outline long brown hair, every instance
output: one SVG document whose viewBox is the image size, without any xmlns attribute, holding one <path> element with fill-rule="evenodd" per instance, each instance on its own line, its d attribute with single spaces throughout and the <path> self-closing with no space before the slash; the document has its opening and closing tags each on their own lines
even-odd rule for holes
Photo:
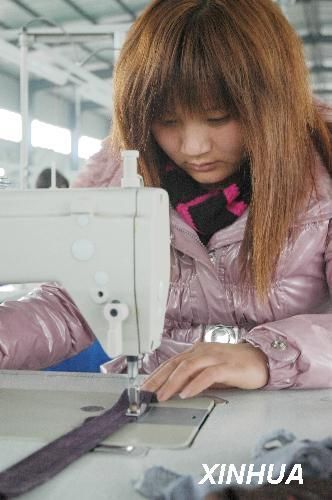
<svg viewBox="0 0 332 500">
<path fill-rule="evenodd" d="M 298 215 L 313 188 L 313 144 L 319 152 L 332 176 L 331 136 L 326 125 L 314 106 L 300 40 L 276 4 L 269 0 L 155 0 L 145 10 L 131 28 L 119 59 L 114 76 L 112 144 L 114 148 L 138 149 L 141 154 L 140 168 L 146 185 L 159 186 L 158 168 L 164 160 L 163 153 L 155 142 L 151 132 L 152 121 L 171 106 L 178 104 L 190 113 L 198 114 L 211 107 L 226 110 L 242 125 L 245 150 L 250 160 L 253 191 L 245 234 L 241 249 L 242 270 L 253 286 L 261 299 L 266 298 L 277 261 Z"/>
</svg>

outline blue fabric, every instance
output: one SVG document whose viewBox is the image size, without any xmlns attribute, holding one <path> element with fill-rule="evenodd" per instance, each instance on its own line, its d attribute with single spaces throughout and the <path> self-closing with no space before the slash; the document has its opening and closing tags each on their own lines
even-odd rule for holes
<svg viewBox="0 0 332 500">
<path fill-rule="evenodd" d="M 54 371 L 77 372 L 100 372 L 100 365 L 110 360 L 110 359 L 106 354 L 97 340 L 92 345 L 87 348 L 76 355 L 58 364 L 53 366 L 46 369 L 46 371 Z"/>
</svg>

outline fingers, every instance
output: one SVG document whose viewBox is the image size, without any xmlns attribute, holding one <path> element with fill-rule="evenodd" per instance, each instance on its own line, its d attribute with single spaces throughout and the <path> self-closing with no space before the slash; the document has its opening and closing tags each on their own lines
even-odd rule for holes
<svg viewBox="0 0 332 500">
<path fill-rule="evenodd" d="M 212 386 L 216 386 L 219 388 L 224 387 L 228 387 L 229 383 L 228 381 L 232 378 L 232 367 L 224 363 L 222 364 L 219 363 L 208 367 L 199 372 L 196 377 L 192 379 L 180 393 L 179 396 L 182 398 L 187 398 L 195 396 L 205 390 Z"/>
<path fill-rule="evenodd" d="M 181 353 L 165 361 L 151 374 L 146 378 L 141 387 L 144 391 L 145 390 L 152 392 L 156 392 L 161 386 L 168 378 L 171 373 L 175 370 L 178 365 L 184 358 L 187 353 Z"/>
<path fill-rule="evenodd" d="M 192 356 L 194 357 L 189 357 L 179 362 L 175 369 L 169 373 L 168 377 L 157 391 L 157 397 L 159 401 L 164 401 L 168 399 L 182 390 L 199 371 L 203 369 L 207 362 L 206 358 L 199 358 Z"/>
<path fill-rule="evenodd" d="M 166 362 L 143 384 L 143 388 L 147 390 L 157 392 L 157 397 L 159 401 L 164 401 L 183 390 L 198 373 L 206 367 L 216 364 L 216 360 L 214 356 L 206 353 L 197 355 L 197 350 L 193 350 L 189 353 L 183 354 Z"/>
</svg>

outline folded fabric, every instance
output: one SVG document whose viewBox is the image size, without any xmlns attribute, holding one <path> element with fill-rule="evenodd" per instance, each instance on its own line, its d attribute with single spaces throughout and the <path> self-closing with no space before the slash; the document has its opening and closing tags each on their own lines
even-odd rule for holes
<svg viewBox="0 0 332 500">
<path fill-rule="evenodd" d="M 286 478 L 295 464 L 301 464 L 303 477 L 314 477 L 324 479 L 332 479 L 332 436 L 320 441 L 315 441 L 306 439 L 298 440 L 294 434 L 283 429 L 279 429 L 263 436 L 257 441 L 253 454 L 253 462 L 255 465 L 255 470 L 260 468 L 261 464 L 274 464 L 272 478 L 274 479 L 278 478 L 283 464 L 286 464 L 285 474 Z"/>
<path fill-rule="evenodd" d="M 146 470 L 142 478 L 133 483 L 135 490 L 145 497 L 156 500 L 200 500 L 202 497 L 202 490 L 208 492 L 206 488 L 199 487 L 196 485 L 193 477 L 189 475 L 181 475 L 160 466 L 155 466 Z"/>
</svg>

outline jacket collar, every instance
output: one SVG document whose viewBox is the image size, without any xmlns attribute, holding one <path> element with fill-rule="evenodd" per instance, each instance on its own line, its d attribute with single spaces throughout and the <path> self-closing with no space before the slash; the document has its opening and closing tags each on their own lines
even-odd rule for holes
<svg viewBox="0 0 332 500">
<path fill-rule="evenodd" d="M 178 250 L 210 266 L 211 264 L 207 251 L 207 249 L 200 240 L 197 234 L 179 215 L 171 206 L 170 208 L 171 236 L 171 245 Z"/>
<path fill-rule="evenodd" d="M 212 237 L 206 247 L 203 244 L 200 240 L 196 232 L 188 225 L 185 222 L 171 206 L 170 210 L 171 230 L 171 243 L 174 248 L 196 259 L 210 267 L 212 265 L 209 254 L 219 247 L 240 241 L 242 241 L 246 224 L 248 214 L 248 210 L 231 225 L 216 232 Z"/>
</svg>

